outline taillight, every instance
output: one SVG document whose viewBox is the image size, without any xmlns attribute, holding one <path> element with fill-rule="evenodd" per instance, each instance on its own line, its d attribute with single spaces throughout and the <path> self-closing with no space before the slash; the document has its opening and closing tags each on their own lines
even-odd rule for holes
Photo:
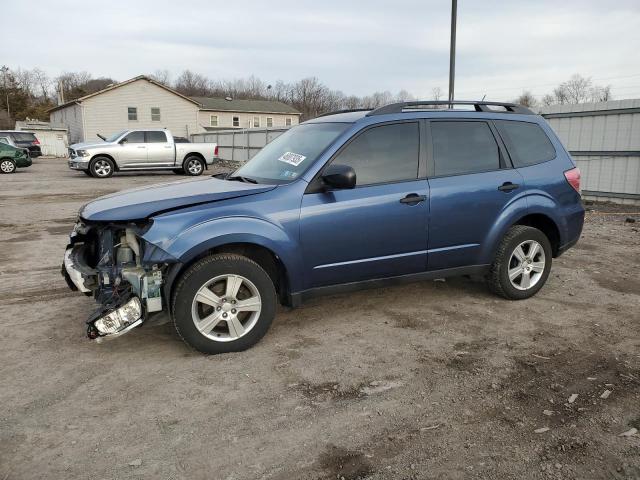
<svg viewBox="0 0 640 480">
<path fill-rule="evenodd" d="M 565 177 L 568 183 L 580 194 L 580 182 L 581 176 L 579 168 L 575 168 L 571 169 L 564 172 Z"/>
<path fill-rule="evenodd" d="M 214 149 L 214 156 L 217 157 L 218 157 L 218 145 L 216 145 Z"/>
<path fill-rule="evenodd" d="M 36 138 L 33 142 L 32 144 L 35 145 L 39 145 L 40 143 L 38 139 Z"/>
</svg>

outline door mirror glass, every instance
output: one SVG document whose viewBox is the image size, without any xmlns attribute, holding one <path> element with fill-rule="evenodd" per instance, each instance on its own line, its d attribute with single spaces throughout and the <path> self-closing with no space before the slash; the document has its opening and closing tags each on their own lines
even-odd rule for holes
<svg viewBox="0 0 640 480">
<path fill-rule="evenodd" d="M 327 167 L 323 173 L 322 178 L 324 184 L 331 188 L 340 189 L 351 189 L 355 187 L 356 183 L 356 171 L 351 167 L 346 165 L 336 164 L 332 164 Z"/>
</svg>

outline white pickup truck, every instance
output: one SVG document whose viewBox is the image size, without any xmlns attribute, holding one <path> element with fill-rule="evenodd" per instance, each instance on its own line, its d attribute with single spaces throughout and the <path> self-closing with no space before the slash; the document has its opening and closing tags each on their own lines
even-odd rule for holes
<svg viewBox="0 0 640 480">
<path fill-rule="evenodd" d="M 69 168 L 82 171 L 86 174 L 98 178 L 106 178 L 119 171 L 160 170 L 171 170 L 177 174 L 184 174 L 194 176 L 200 175 L 218 157 L 218 148 L 216 143 L 191 143 L 182 139 L 176 142 L 170 131 L 163 129 L 143 129 L 139 130 L 126 130 L 106 138 L 99 142 L 74 144 L 69 147 Z"/>
</svg>

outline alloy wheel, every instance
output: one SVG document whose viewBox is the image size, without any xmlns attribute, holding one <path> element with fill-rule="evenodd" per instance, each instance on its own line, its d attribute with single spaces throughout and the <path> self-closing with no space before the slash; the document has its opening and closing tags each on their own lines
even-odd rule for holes
<svg viewBox="0 0 640 480">
<path fill-rule="evenodd" d="M 543 247 L 536 240 L 528 240 L 519 244 L 514 250 L 510 258 L 508 266 L 508 275 L 511 283 L 517 290 L 528 290 L 537 284 L 540 280 L 544 272 L 546 261 Z"/>
<path fill-rule="evenodd" d="M 197 291 L 192 303 L 192 319 L 199 332 L 209 339 L 220 342 L 226 342 L 233 341 L 247 334 L 257 323 L 262 307 L 262 301 L 257 287 L 248 279 L 239 275 L 228 274 L 215 277 L 207 282 Z"/>
<path fill-rule="evenodd" d="M 111 165 L 105 160 L 97 160 L 94 166 L 94 170 L 96 174 L 97 175 L 101 177 L 108 176 L 111 172 Z"/>
<path fill-rule="evenodd" d="M 187 169 L 191 174 L 195 175 L 199 174 L 202 170 L 202 165 L 200 161 L 196 159 L 191 159 L 187 164 Z"/>
<path fill-rule="evenodd" d="M 0 163 L 0 170 L 4 173 L 13 173 L 14 169 L 16 168 L 14 163 L 9 160 L 5 160 Z"/>
</svg>

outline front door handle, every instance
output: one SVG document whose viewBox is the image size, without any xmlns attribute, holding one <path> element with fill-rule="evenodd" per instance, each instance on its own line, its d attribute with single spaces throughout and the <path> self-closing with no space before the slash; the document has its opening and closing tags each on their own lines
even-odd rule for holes
<svg viewBox="0 0 640 480">
<path fill-rule="evenodd" d="M 400 200 L 400 203 L 414 205 L 424 201 L 426 201 L 427 197 L 426 195 L 420 195 L 414 193 L 410 194 Z"/>
<path fill-rule="evenodd" d="M 519 188 L 519 184 L 515 184 L 511 182 L 505 182 L 500 187 L 499 185 L 498 190 L 505 192 L 509 192 L 518 188 Z"/>
</svg>

